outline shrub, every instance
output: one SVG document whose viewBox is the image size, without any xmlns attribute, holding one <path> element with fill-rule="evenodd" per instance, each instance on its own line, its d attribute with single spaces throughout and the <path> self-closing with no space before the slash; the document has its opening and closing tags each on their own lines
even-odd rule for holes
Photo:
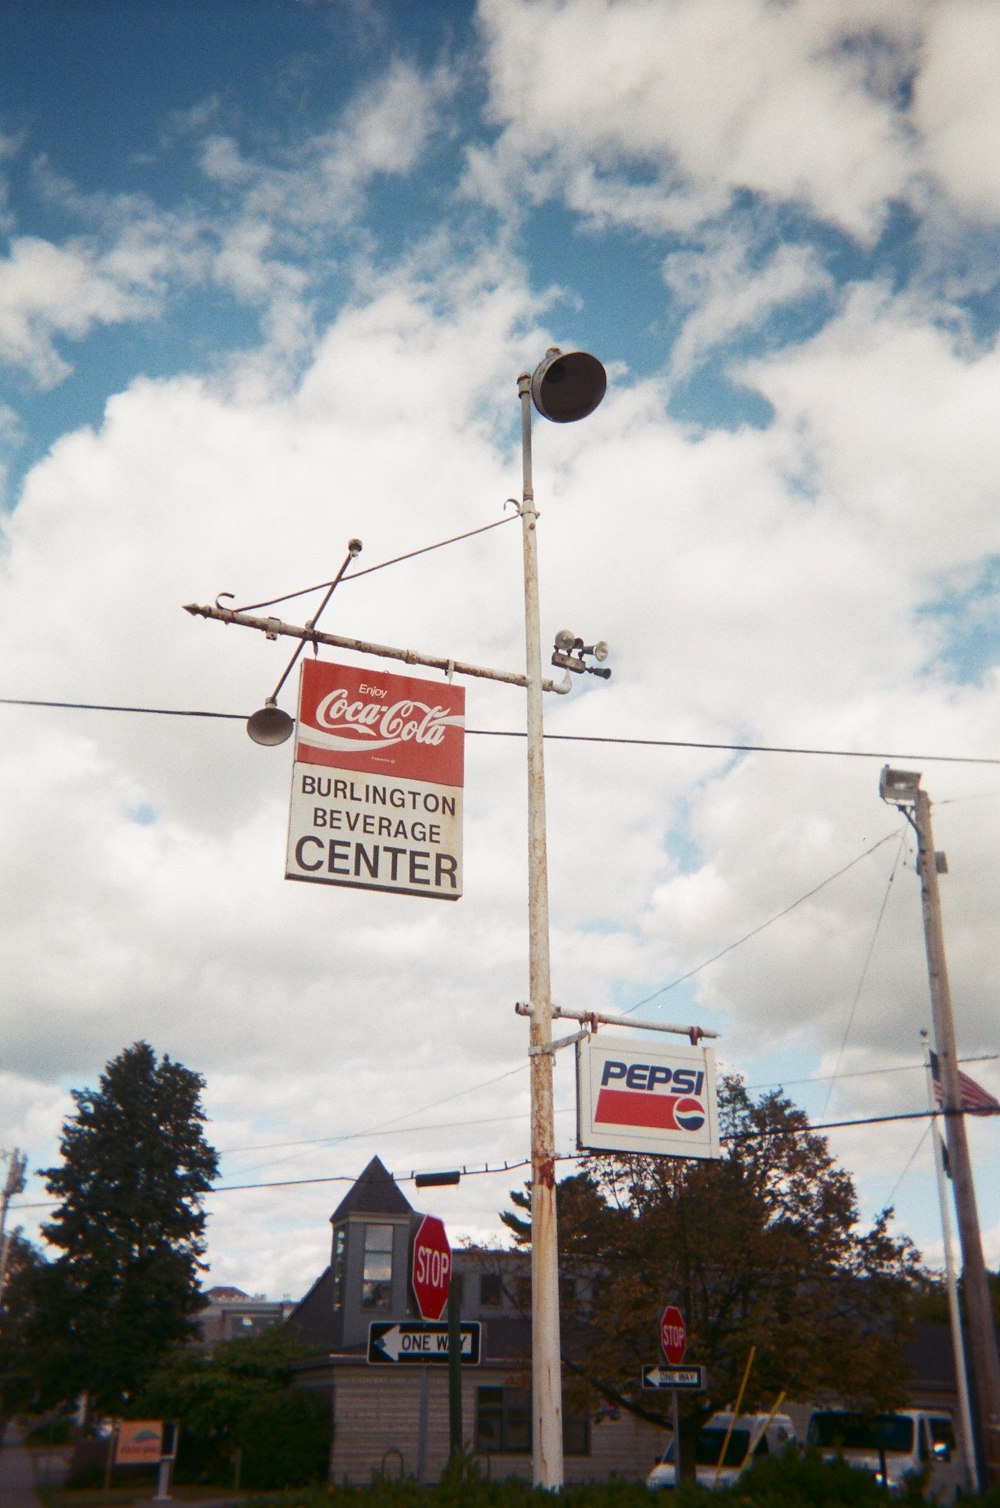
<svg viewBox="0 0 1000 1508">
<path fill-rule="evenodd" d="M 291 1488 L 325 1480 L 328 1471 L 331 1436 L 330 1406 L 327 1399 L 309 1391 L 287 1389 L 258 1398 L 245 1410 L 238 1427 L 235 1440 L 242 1450 L 241 1484 L 254 1489 Z"/>
</svg>

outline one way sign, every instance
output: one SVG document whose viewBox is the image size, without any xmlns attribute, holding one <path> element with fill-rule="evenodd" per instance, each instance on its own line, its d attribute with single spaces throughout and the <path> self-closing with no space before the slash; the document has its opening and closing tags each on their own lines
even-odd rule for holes
<svg viewBox="0 0 1000 1508">
<path fill-rule="evenodd" d="M 372 1322 L 369 1327 L 368 1364 L 448 1364 L 448 1324 L 443 1322 Z M 460 1326 L 461 1359 L 462 1365 L 478 1365 L 480 1361 L 480 1322 L 469 1322 Z"/>
<path fill-rule="evenodd" d="M 704 1377 L 703 1368 L 699 1365 L 650 1365 L 642 1367 L 642 1387 L 646 1390 L 672 1390 L 687 1389 L 704 1390 Z"/>
</svg>

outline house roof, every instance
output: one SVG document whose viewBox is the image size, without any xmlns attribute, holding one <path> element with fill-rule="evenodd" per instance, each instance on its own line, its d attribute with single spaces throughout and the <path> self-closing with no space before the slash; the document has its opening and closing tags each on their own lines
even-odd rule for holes
<svg viewBox="0 0 1000 1508">
<path fill-rule="evenodd" d="M 375 1156 L 352 1186 L 330 1218 L 334 1223 L 350 1215 L 408 1215 L 412 1213 L 412 1207 L 379 1158 Z"/>
</svg>

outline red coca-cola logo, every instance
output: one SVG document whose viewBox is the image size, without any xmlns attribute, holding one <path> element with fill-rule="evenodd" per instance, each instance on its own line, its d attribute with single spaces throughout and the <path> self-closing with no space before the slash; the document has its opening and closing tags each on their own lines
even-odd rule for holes
<svg viewBox="0 0 1000 1508">
<path fill-rule="evenodd" d="M 316 660 L 303 664 L 296 748 L 298 761 L 461 786 L 464 778 L 464 688 Z"/>
</svg>

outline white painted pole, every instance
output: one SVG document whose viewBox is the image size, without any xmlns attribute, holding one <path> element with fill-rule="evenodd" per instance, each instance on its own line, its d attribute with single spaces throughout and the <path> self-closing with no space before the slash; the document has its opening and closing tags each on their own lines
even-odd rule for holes
<svg viewBox="0 0 1000 1508">
<path fill-rule="evenodd" d="M 531 1203 L 533 1474 L 534 1486 L 557 1491 L 563 1484 L 561 1357 L 558 1297 L 558 1246 L 556 1201 L 553 1092 L 552 1008 L 550 970 L 540 623 L 536 527 L 531 454 L 531 374 L 518 376 L 522 426 L 523 498 L 521 508 L 524 578 L 528 783 L 530 1070 L 532 1182 Z"/>
</svg>

